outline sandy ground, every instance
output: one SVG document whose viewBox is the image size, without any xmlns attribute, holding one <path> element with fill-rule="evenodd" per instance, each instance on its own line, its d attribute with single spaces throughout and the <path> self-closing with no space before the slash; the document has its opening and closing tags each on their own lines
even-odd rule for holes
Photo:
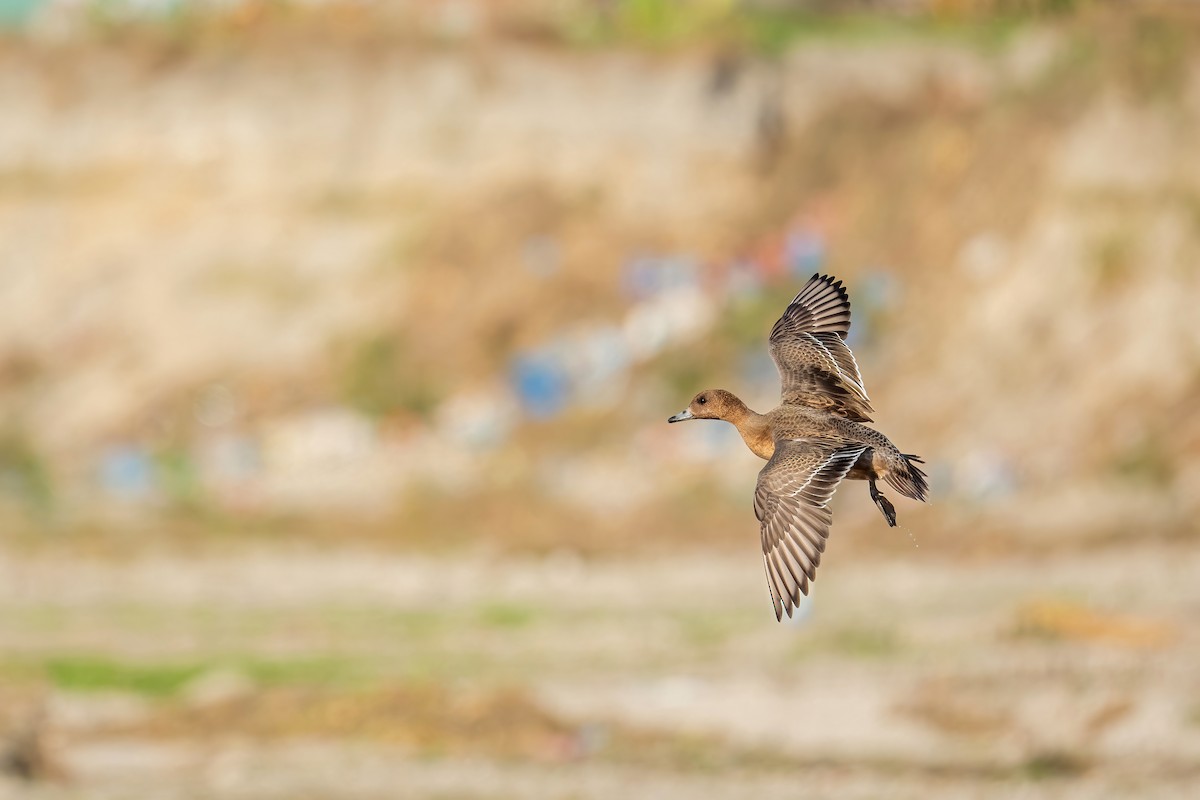
<svg viewBox="0 0 1200 800">
<path fill-rule="evenodd" d="M 1193 624 L 1200 607 L 1200 554 L 1159 545 L 1137 551 L 1109 548 L 1038 560 L 957 564 L 920 549 L 892 561 L 831 561 L 802 620 L 778 626 L 770 613 L 754 553 L 593 562 L 562 556 L 493 559 L 481 553 L 454 559 L 347 551 L 246 552 L 188 557 L 167 554 L 122 561 L 7 554 L 0 561 L 0 643 L 12 671 L 10 713 L 44 697 L 45 742 L 62 780 L 0 783 L 2 797 L 654 797 L 1188 797 L 1200 782 L 1200 635 Z M 388 739 L 295 716 L 263 729 L 263 706 L 228 706 L 227 699 L 266 696 L 297 680 L 313 691 L 351 696 L 369 686 L 441 686 L 448 719 L 463 709 L 458 698 L 511 688 L 572 736 L 569 748 L 513 749 L 503 741 L 529 720 L 501 724 L 499 739 L 444 736 L 432 747 L 401 704 L 393 721 L 405 735 Z M 164 697 L 36 678 L 36 665 L 88 657 L 123 664 L 198 664 L 207 669 L 178 692 Z M 335 658 L 353 679 L 303 676 L 249 679 L 230 663 L 301 664 Z M 223 703 L 224 714 L 204 716 L 195 709 Z M 463 729 L 483 730 L 482 716 Z"/>
</svg>

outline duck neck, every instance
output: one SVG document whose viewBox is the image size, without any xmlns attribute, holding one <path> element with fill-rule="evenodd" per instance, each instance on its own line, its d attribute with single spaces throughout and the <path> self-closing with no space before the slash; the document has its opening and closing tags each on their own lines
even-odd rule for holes
<svg viewBox="0 0 1200 800">
<path fill-rule="evenodd" d="M 755 412 L 739 400 L 731 412 L 726 415 L 725 419 L 735 426 L 749 449 L 761 458 L 769 459 L 774 451 L 774 441 L 769 422 L 766 416 Z"/>
</svg>

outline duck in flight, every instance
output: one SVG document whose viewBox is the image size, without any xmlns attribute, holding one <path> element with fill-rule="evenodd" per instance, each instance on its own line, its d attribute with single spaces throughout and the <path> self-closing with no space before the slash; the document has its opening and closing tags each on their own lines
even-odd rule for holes
<svg viewBox="0 0 1200 800">
<path fill-rule="evenodd" d="M 865 425 L 873 411 L 854 356 L 845 341 L 851 321 L 849 296 L 841 281 L 826 275 L 814 275 L 794 298 L 770 332 L 769 350 L 782 379 L 781 405 L 765 414 L 755 413 L 731 392 L 719 389 L 700 391 L 685 410 L 667 419 L 671 423 L 694 419 L 720 419 L 733 424 L 751 451 L 768 462 L 759 473 L 753 507 L 760 523 L 763 557 L 777 620 L 786 612 L 789 617 L 808 591 L 823 553 L 833 517 L 827 504 L 843 479 L 867 480 L 870 495 L 890 526 L 896 526 L 895 508 L 875 484 L 881 479 L 910 499 L 925 501 L 928 490 L 927 476 L 917 465 L 925 462 L 916 456 L 902 453 L 885 435 Z"/>
</svg>

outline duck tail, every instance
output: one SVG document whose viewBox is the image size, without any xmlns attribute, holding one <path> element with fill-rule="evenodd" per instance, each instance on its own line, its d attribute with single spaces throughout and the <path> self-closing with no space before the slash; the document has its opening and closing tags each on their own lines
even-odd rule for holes
<svg viewBox="0 0 1200 800">
<path fill-rule="evenodd" d="M 900 454 L 901 463 L 896 464 L 894 468 L 888 470 L 884 477 L 889 484 L 902 494 L 912 499 L 925 501 L 928 493 L 928 484 L 927 475 L 916 465 L 925 463 L 922 458 L 912 454 Z"/>
</svg>

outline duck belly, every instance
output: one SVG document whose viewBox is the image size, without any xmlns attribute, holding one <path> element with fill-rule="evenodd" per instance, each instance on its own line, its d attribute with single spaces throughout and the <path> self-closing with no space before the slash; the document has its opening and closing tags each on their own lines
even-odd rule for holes
<svg viewBox="0 0 1200 800">
<path fill-rule="evenodd" d="M 877 459 L 874 448 L 866 448 L 846 475 L 846 479 L 861 480 L 875 480 L 881 478 L 881 473 L 877 466 Z M 884 465 L 880 464 L 878 466 L 881 467 Z"/>
</svg>

